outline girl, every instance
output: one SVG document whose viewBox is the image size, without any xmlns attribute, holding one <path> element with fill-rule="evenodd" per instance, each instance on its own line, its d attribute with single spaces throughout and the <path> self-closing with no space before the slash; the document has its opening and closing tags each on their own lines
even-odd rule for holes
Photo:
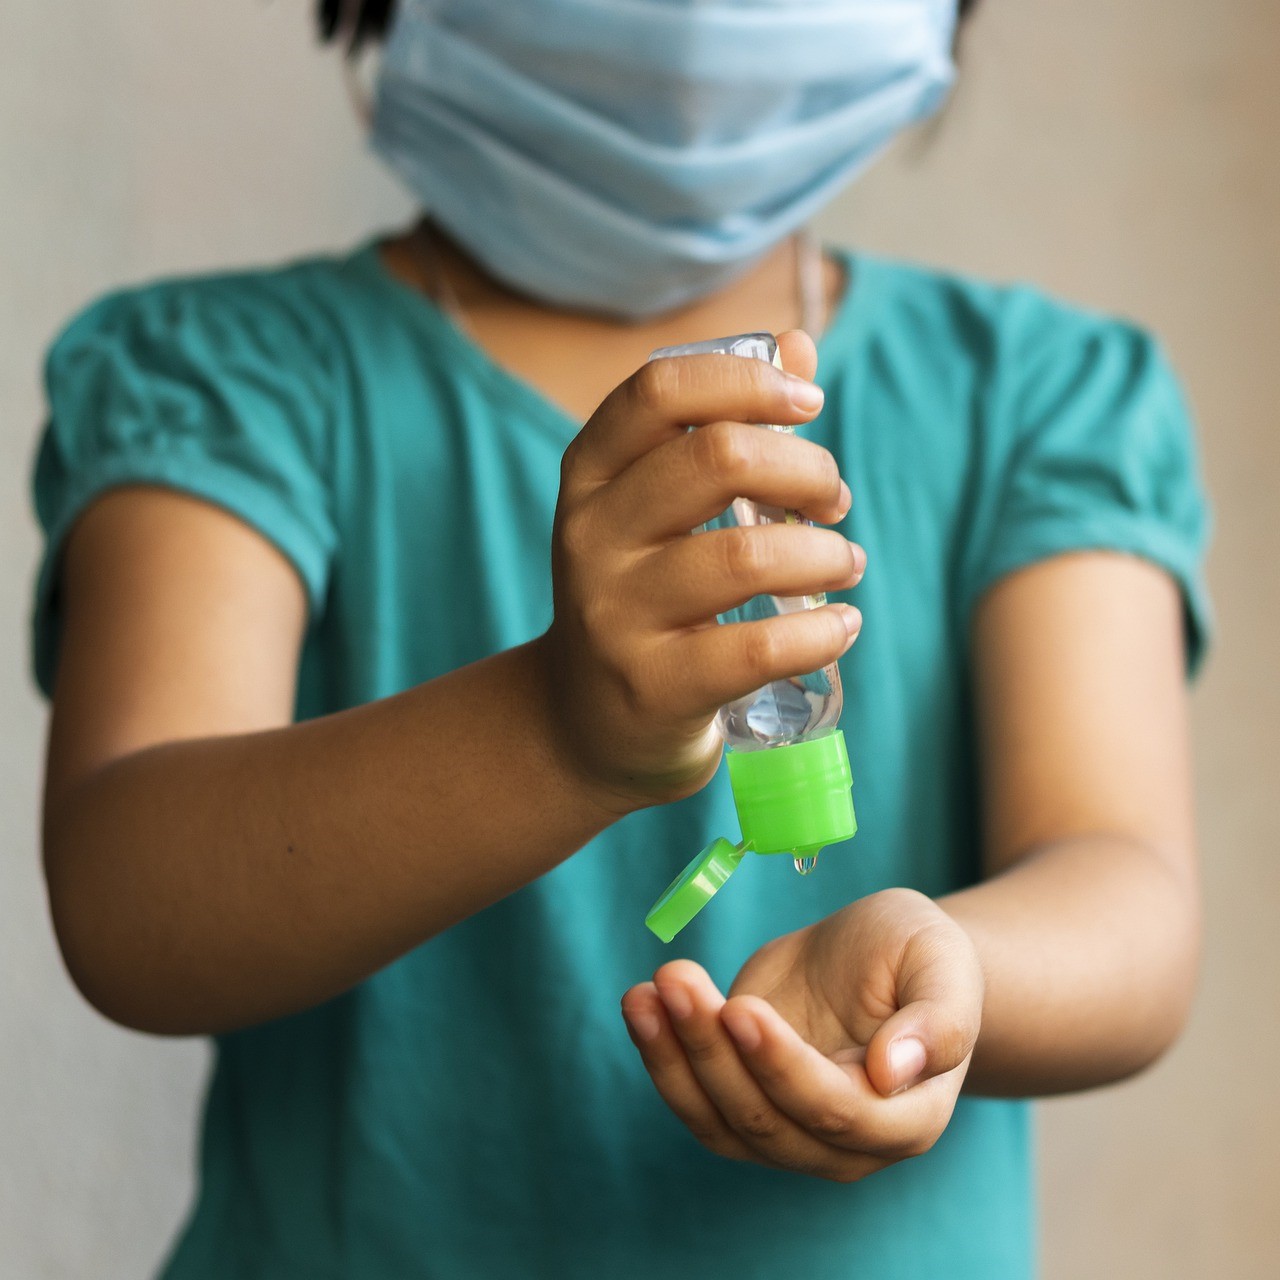
<svg viewBox="0 0 1280 1280">
<path fill-rule="evenodd" d="M 1198 918 L 1183 682 L 1202 647 L 1204 511 L 1184 404 L 1158 347 L 1140 330 L 1044 298 L 809 244 L 798 229 L 897 129 L 937 107 L 951 76 L 952 0 L 730 3 L 404 0 L 321 10 L 348 40 L 385 31 L 373 141 L 429 210 L 420 225 L 344 257 L 127 290 L 89 307 L 55 343 L 47 367 L 51 414 L 34 481 L 49 548 L 38 586 L 34 652 L 53 705 L 44 848 L 54 921 L 71 976 L 102 1013 L 143 1031 L 218 1036 L 197 1205 L 164 1274 L 172 1279 L 347 1277 L 1024 1277 L 1033 1270 L 1027 1096 L 1091 1087 L 1142 1069 L 1173 1041 L 1186 1013 L 1196 963 Z M 801 880 L 783 859 L 760 859 L 668 952 L 640 924 L 654 893 L 710 835 L 734 826 L 713 720 L 721 703 L 840 659 L 862 834 Z M 858 611 L 843 602 L 775 620 L 719 626 L 715 617 L 755 595 L 843 592 L 871 562 Z M 752 329 L 777 332 L 786 373 L 759 361 L 700 355 L 645 364 L 653 348 Z M 688 534 L 738 496 L 801 510 L 818 524 Z M 756 429 L 757 421 L 802 426 L 795 438 Z"/>
</svg>

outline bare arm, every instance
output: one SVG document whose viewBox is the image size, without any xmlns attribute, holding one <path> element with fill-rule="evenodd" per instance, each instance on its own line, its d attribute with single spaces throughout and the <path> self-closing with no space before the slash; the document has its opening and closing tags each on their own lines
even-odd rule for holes
<svg viewBox="0 0 1280 1280">
<path fill-rule="evenodd" d="M 994 587 L 977 611 L 974 639 L 984 784 L 985 846 L 992 878 L 939 904 L 974 938 L 987 981 L 981 1030 L 966 1087 L 983 1093 L 1035 1095 L 1082 1088 L 1118 1079 L 1152 1062 L 1177 1036 L 1189 1008 L 1198 960 L 1200 905 L 1195 849 L 1180 598 L 1169 577 L 1147 563 L 1120 555 L 1084 554 L 1059 557 L 1015 574 Z"/>
<path fill-rule="evenodd" d="M 554 538 L 556 623 L 539 639 L 367 706 L 290 725 L 304 614 L 303 591 L 288 563 L 249 527 L 203 503 L 154 489 L 110 493 L 86 512 L 71 535 L 60 571 L 63 629 L 45 795 L 45 862 L 54 922 L 69 970 L 87 997 L 110 1018 L 146 1030 L 182 1033 L 225 1030 L 296 1011 L 336 995 L 417 944 L 545 873 L 624 812 L 692 793 L 715 772 L 721 747 L 711 723 L 718 705 L 775 678 L 823 666 L 851 645 L 857 617 L 846 605 L 721 629 L 714 615 L 763 591 L 797 594 L 849 586 L 861 575 L 862 553 L 834 531 L 799 526 L 688 536 L 739 493 L 834 521 L 848 508 L 848 493 L 825 449 L 744 423 L 807 421 L 821 395 L 796 403 L 797 383 L 761 361 L 699 356 L 647 365 L 606 400 L 567 452 Z M 779 344 L 812 370 L 812 344 L 800 334 Z"/>
<path fill-rule="evenodd" d="M 911 889 L 883 890 L 761 948 L 743 967 L 726 998 L 699 966 L 676 959 L 624 995 L 623 1013 L 658 1090 L 704 1145 L 719 1153 L 848 1182 L 930 1149 L 947 1126 L 961 1088 L 984 1094 L 1035 1095 L 1088 1087 L 1122 1078 L 1151 1062 L 1173 1041 L 1187 1013 L 1198 958 L 1199 911 L 1192 828 L 1180 604 L 1174 583 L 1150 564 L 1118 555 L 1092 553 L 1055 557 L 999 582 L 979 608 L 975 632 L 989 880 L 936 902 Z"/>
<path fill-rule="evenodd" d="M 173 493 L 133 490 L 110 494 L 86 513 L 69 543 L 61 577 L 65 616 L 49 752 L 45 829 L 46 865 L 54 917 L 69 969 L 90 1000 L 110 1016 L 133 1027 L 179 1033 L 223 1029 L 293 1011 L 338 992 L 415 944 L 543 873 L 612 820 L 555 752 L 536 652 L 526 645 L 374 704 L 291 726 L 296 665 L 306 606 L 293 570 L 265 541 L 229 515 Z"/>
</svg>

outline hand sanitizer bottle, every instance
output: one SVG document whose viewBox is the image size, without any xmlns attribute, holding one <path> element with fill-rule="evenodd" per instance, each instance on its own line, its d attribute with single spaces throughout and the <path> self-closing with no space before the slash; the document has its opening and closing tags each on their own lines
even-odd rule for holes
<svg viewBox="0 0 1280 1280">
<path fill-rule="evenodd" d="M 747 851 L 790 854 L 798 872 L 811 872 L 821 848 L 851 838 L 857 831 L 851 796 L 852 779 L 843 735 L 836 726 L 842 710 L 842 688 L 835 663 L 808 674 L 771 683 L 719 709 L 716 724 L 727 745 L 726 760 L 743 838 L 737 846 L 723 838 L 712 843 L 671 884 L 646 917 L 647 926 L 667 943 L 690 921 L 734 871 Z M 774 337 L 767 333 L 754 333 L 657 350 L 650 359 L 696 354 L 717 354 L 764 359 L 781 367 Z M 825 605 L 825 594 L 798 597 L 757 596 L 720 617 L 721 623 L 749 622 Z M 778 523 L 809 523 L 795 512 L 737 498 L 723 514 L 704 526 L 707 530 Z M 792 433 L 793 427 L 761 424 L 764 429 Z"/>
</svg>

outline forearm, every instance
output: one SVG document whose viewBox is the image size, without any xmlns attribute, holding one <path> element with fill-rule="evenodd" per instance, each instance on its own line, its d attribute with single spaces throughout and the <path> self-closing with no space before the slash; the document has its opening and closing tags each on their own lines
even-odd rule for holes
<svg viewBox="0 0 1280 1280">
<path fill-rule="evenodd" d="M 1199 945 L 1199 910 L 1197 886 L 1152 850 L 1127 839 L 1097 836 L 1058 842 L 1028 855 L 1005 872 L 977 886 L 941 899 L 938 904 L 965 928 L 975 943 L 987 981 L 982 1027 L 965 1088 L 980 1094 L 1030 1096 L 1077 1090 L 1118 1080 L 1145 1067 L 1173 1042 L 1185 1019 L 1194 985 Z"/>
<path fill-rule="evenodd" d="M 53 916 L 68 967 L 88 998 L 108 1016 L 141 1029 L 170 1033 L 210 1032 L 246 1025 L 309 1007 L 344 990 L 419 943 L 547 872 L 606 826 L 613 817 L 557 753 L 537 644 L 500 654 L 383 701 L 278 730 L 161 745 L 112 762 L 49 801 L 46 822 L 46 862 Z"/>
</svg>

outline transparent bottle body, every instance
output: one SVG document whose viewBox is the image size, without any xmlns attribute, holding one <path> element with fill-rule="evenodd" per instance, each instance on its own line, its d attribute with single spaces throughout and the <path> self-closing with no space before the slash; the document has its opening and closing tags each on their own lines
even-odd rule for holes
<svg viewBox="0 0 1280 1280">
<path fill-rule="evenodd" d="M 807 674 L 771 682 L 720 709 L 716 724 L 727 745 L 736 750 L 754 750 L 786 745 L 814 737 L 835 728 L 842 712 L 842 691 L 838 667 L 833 663 Z M 756 333 L 659 350 L 652 357 L 716 353 L 758 358 L 777 364 L 776 342 L 770 333 Z M 718 617 L 722 624 L 752 622 L 820 607 L 827 603 L 824 593 L 795 597 L 759 595 Z M 762 505 L 747 499 L 736 499 L 726 511 L 703 527 L 708 530 L 776 524 L 811 524 L 795 511 Z M 760 424 L 761 428 L 793 435 L 793 427 Z"/>
<path fill-rule="evenodd" d="M 721 707 L 716 723 L 728 746 L 741 750 L 780 746 L 811 738 L 836 726 L 842 712 L 842 689 L 837 665 L 830 664 L 808 674 L 770 682 L 754 692 Z M 757 621 L 824 606 L 825 594 L 817 594 L 800 597 L 757 596 L 718 618 L 725 624 Z M 810 523 L 792 512 L 739 499 L 724 514 L 706 525 L 707 529 L 742 527 L 780 523 Z"/>
</svg>

